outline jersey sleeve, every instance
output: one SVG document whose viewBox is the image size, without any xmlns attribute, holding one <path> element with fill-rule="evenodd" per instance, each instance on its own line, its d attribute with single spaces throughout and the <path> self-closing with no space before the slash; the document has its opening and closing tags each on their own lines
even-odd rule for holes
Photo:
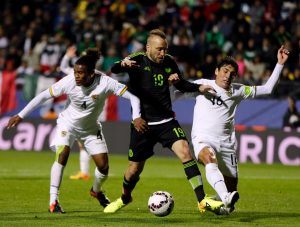
<svg viewBox="0 0 300 227">
<path fill-rule="evenodd" d="M 60 65 L 60 69 L 63 73 L 67 75 L 71 73 L 73 70 L 73 68 L 69 66 L 69 64 L 70 58 L 66 55 L 64 55 L 61 61 Z"/>
<path fill-rule="evenodd" d="M 115 81 L 116 85 L 112 85 L 114 86 L 114 94 L 120 96 L 122 96 L 127 89 L 127 86 L 118 82 L 119 81 Z"/>
<path fill-rule="evenodd" d="M 67 93 L 67 87 L 71 85 L 72 84 L 73 76 L 74 75 L 68 75 L 57 82 L 50 87 L 49 90 L 52 97 L 57 97 L 63 94 Z"/>
<path fill-rule="evenodd" d="M 92 93 L 95 94 L 101 93 L 101 91 L 99 90 L 103 89 L 103 84 L 101 86 L 101 83 L 105 83 L 105 93 L 113 94 L 118 96 L 122 96 L 127 89 L 127 86 L 118 82 L 118 81 L 112 78 L 107 76 L 103 76 L 103 80 L 105 81 L 102 81 L 100 83 L 100 85 L 97 86 Z"/>
<path fill-rule="evenodd" d="M 133 66 L 132 68 L 126 67 L 122 67 L 121 64 L 122 60 L 125 60 L 123 59 L 115 62 L 114 63 L 111 68 L 111 72 L 116 74 L 121 73 L 127 72 L 128 73 L 135 70 L 135 69 Z M 128 59 L 136 61 L 138 65 L 139 65 L 142 60 L 142 57 L 146 54 L 143 52 L 135 52 L 137 53 L 133 53 L 126 57 L 125 59 Z"/>
<path fill-rule="evenodd" d="M 177 73 L 180 78 L 182 79 L 183 76 L 180 70 L 179 69 L 179 68 L 176 62 L 172 56 L 171 55 L 167 55 L 165 56 L 169 58 L 169 62 L 172 69 L 173 74 L 174 73 Z"/>
<path fill-rule="evenodd" d="M 125 72 L 125 68 L 124 70 L 121 66 L 121 60 L 115 62 L 114 63 L 111 68 L 111 72 L 117 74 L 123 72 Z"/>
<path fill-rule="evenodd" d="M 169 75 L 176 73 L 178 73 L 177 74 L 179 78 L 178 80 L 173 82 L 174 87 L 180 91 L 183 92 L 195 92 L 199 91 L 199 85 L 192 83 L 184 79 L 182 74 L 178 67 L 177 63 L 175 61 L 172 56 L 168 55 L 166 55 L 166 64 L 170 67 L 171 67 L 170 71 L 173 72 Z"/>
<path fill-rule="evenodd" d="M 208 84 L 204 82 L 206 81 L 203 79 L 196 79 L 198 80 L 194 80 L 193 83 L 200 85 L 201 84 Z"/>
<path fill-rule="evenodd" d="M 237 94 L 237 96 L 239 96 L 243 99 L 254 98 L 256 94 L 256 86 L 240 85 L 238 85 Z"/>
<path fill-rule="evenodd" d="M 278 82 L 278 81 L 280 77 L 281 72 L 284 66 L 278 63 L 277 63 L 271 75 L 267 81 L 266 84 L 258 86 L 257 87 L 256 96 L 268 95 L 272 93 L 274 88 Z"/>
</svg>

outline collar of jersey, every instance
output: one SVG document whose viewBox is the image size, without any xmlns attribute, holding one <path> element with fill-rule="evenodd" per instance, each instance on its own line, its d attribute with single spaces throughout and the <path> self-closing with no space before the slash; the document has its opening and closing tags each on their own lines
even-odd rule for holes
<svg viewBox="0 0 300 227">
<path fill-rule="evenodd" d="M 228 90 L 225 89 L 216 84 L 216 82 L 214 79 L 214 83 L 217 88 L 221 91 L 225 93 L 230 92 L 232 92 L 233 89 L 232 84 L 230 86 Z"/>
</svg>

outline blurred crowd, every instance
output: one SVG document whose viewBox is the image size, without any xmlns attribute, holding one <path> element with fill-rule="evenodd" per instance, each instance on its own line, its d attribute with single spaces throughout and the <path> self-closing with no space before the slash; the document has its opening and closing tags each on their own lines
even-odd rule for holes
<svg viewBox="0 0 300 227">
<path fill-rule="evenodd" d="M 99 69 L 111 75 L 110 70 L 111 64 L 133 52 L 144 50 L 148 30 L 155 28 L 161 28 L 167 35 L 169 43 L 169 53 L 175 57 L 185 78 L 189 79 L 212 78 L 216 64 L 226 55 L 232 56 L 237 60 L 239 67 L 238 81 L 252 85 L 264 83 L 269 77 L 276 62 L 276 53 L 279 46 L 283 44 L 291 51 L 290 58 L 284 70 L 280 84 L 273 98 L 280 98 L 289 94 L 295 96 L 299 95 L 300 81 L 300 3 L 296 0 L 242 0 L 238 1 L 230 0 L 101 0 L 28 0 L 24 1 L 10 0 L 2 0 L 0 7 L 0 71 L 16 72 L 16 84 L 18 89 L 23 91 L 25 97 L 28 101 L 36 94 L 64 75 L 59 69 L 60 60 L 69 46 L 76 45 L 78 55 L 88 47 L 99 47 L 102 55 L 98 65 Z M 121 75 L 118 80 L 126 80 Z"/>
</svg>

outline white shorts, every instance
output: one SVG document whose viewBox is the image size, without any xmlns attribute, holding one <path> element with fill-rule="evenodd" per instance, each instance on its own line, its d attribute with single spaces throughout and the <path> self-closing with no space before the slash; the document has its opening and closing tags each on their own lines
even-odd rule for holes
<svg viewBox="0 0 300 227">
<path fill-rule="evenodd" d="M 197 159 L 200 152 L 204 147 L 208 147 L 212 148 L 216 156 L 218 163 L 219 170 L 221 171 L 224 176 L 232 177 L 237 178 L 238 176 L 238 170 L 236 152 L 236 141 L 235 137 L 233 138 L 226 137 L 218 138 L 205 135 L 197 135 L 192 138 L 192 140 L 194 151 L 195 156 Z"/>
<path fill-rule="evenodd" d="M 69 129 L 61 123 L 57 125 L 55 135 L 50 145 L 50 148 L 55 151 L 57 146 L 65 145 L 70 147 L 71 149 L 75 140 L 76 140 L 82 143 L 88 154 L 93 155 L 99 154 L 102 153 L 108 153 L 108 150 L 106 142 L 100 125 L 94 129 L 89 131 L 83 132 L 78 132 L 77 130 L 73 129 Z"/>
</svg>

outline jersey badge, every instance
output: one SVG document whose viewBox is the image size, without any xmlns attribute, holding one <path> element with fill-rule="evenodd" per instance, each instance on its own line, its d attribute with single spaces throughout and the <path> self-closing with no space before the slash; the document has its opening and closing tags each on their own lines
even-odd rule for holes
<svg viewBox="0 0 300 227">
<path fill-rule="evenodd" d="M 151 71 L 149 66 L 145 66 L 144 69 L 146 71 Z"/>
<path fill-rule="evenodd" d="M 61 131 L 60 133 L 62 137 L 65 137 L 67 135 L 67 131 Z"/>
<path fill-rule="evenodd" d="M 91 96 L 94 102 L 95 101 L 96 101 L 98 97 L 98 95 L 93 95 Z"/>
<path fill-rule="evenodd" d="M 172 72 L 171 71 L 171 68 L 165 68 L 165 72 L 168 73 Z"/>
<path fill-rule="evenodd" d="M 228 90 L 227 92 L 226 90 L 226 94 L 230 97 L 231 97 L 233 93 L 232 90 Z"/>
</svg>

